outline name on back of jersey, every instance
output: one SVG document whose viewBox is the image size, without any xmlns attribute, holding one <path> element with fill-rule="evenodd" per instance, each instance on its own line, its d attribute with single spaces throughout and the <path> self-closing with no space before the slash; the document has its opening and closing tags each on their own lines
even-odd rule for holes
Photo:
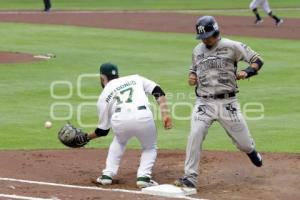
<svg viewBox="0 0 300 200">
<path fill-rule="evenodd" d="M 136 83 L 133 79 L 132 81 L 127 82 L 117 87 L 107 96 L 106 101 L 108 104 L 113 98 L 114 94 L 120 91 L 121 90 L 126 88 L 127 87 L 134 85 L 136 85 Z"/>
</svg>

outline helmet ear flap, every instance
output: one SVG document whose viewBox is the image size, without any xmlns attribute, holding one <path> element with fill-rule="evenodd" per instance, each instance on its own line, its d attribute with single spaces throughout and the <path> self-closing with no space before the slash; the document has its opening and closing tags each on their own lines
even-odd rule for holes
<svg viewBox="0 0 300 200">
<path fill-rule="evenodd" d="M 216 30 L 213 35 L 214 38 L 215 36 L 215 38 L 219 37 L 220 33 L 220 31 L 218 30 Z"/>
</svg>

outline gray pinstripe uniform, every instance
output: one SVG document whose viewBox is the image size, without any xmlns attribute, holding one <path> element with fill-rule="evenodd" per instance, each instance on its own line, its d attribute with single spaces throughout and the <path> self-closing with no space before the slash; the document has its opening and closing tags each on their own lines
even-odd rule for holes
<svg viewBox="0 0 300 200">
<path fill-rule="evenodd" d="M 254 143 L 249 131 L 247 124 L 241 112 L 239 104 L 235 96 L 221 99 L 208 98 L 216 95 L 234 93 L 238 92 L 236 81 L 237 62 L 244 61 L 250 63 L 260 56 L 250 48 L 242 43 L 223 38 L 212 48 L 208 49 L 203 43 L 196 46 L 192 55 L 192 65 L 189 72 L 197 74 L 197 82 L 196 91 L 197 97 L 192 114 L 191 123 L 191 128 L 186 149 L 185 174 L 186 177 L 195 184 L 197 184 L 198 171 L 201 154 L 202 143 L 206 137 L 208 129 L 214 121 L 218 121 L 226 131 L 228 135 L 239 150 L 248 153 L 254 150 Z"/>
</svg>

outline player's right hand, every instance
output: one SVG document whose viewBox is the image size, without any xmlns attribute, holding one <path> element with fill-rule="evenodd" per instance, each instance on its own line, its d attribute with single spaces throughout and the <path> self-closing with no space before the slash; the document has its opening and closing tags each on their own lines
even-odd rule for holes
<svg viewBox="0 0 300 200">
<path fill-rule="evenodd" d="M 165 115 L 163 118 L 164 128 L 167 129 L 171 129 L 172 127 L 172 119 L 170 115 Z"/>
<path fill-rule="evenodd" d="M 197 78 L 196 74 L 192 73 L 190 73 L 189 76 L 188 82 L 190 86 L 193 86 L 197 84 Z"/>
<path fill-rule="evenodd" d="M 244 71 L 239 71 L 236 75 L 237 80 L 242 80 L 246 79 L 248 74 Z"/>
</svg>

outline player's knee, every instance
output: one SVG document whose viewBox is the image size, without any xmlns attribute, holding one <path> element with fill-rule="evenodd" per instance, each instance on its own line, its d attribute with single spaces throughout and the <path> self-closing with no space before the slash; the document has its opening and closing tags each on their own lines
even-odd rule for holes
<svg viewBox="0 0 300 200">
<path fill-rule="evenodd" d="M 205 134 L 203 131 L 199 130 L 194 130 L 190 132 L 190 136 L 189 136 L 191 139 L 196 138 L 203 138 Z"/>
<path fill-rule="evenodd" d="M 189 143 L 193 143 L 191 144 L 197 143 L 198 145 L 198 142 L 200 146 L 205 139 L 206 133 L 201 131 L 193 131 L 191 132 L 190 133 L 190 134 L 188 138 Z"/>
</svg>

